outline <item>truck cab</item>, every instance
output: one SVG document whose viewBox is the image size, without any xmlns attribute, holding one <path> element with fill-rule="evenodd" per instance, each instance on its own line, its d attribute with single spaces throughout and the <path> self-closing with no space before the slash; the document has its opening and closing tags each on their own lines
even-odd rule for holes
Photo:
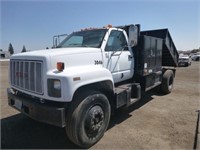
<svg viewBox="0 0 200 150">
<path fill-rule="evenodd" d="M 114 82 L 115 83 L 121 82 L 125 80 L 129 79 L 133 76 L 134 70 L 134 60 L 133 53 L 131 48 L 132 47 L 128 45 L 128 36 L 126 32 L 122 29 L 114 28 L 95 29 L 91 28 L 92 29 L 86 29 L 81 31 L 75 32 L 70 35 L 57 46 L 59 48 L 80 47 L 89 47 L 96 48 L 100 49 L 101 57 L 96 60 L 93 59 L 94 63 L 94 65 L 99 65 L 107 69 L 111 72 Z M 88 58 L 91 59 L 93 58 Z"/>
</svg>

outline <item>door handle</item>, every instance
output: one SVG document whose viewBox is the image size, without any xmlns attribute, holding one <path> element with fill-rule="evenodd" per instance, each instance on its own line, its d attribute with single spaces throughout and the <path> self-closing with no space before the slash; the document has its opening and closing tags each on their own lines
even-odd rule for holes
<svg viewBox="0 0 200 150">
<path fill-rule="evenodd" d="M 132 59 L 134 57 L 132 55 L 128 55 L 128 59 Z"/>
<path fill-rule="evenodd" d="M 109 54 L 107 53 L 105 54 L 106 58 L 109 58 Z"/>
</svg>

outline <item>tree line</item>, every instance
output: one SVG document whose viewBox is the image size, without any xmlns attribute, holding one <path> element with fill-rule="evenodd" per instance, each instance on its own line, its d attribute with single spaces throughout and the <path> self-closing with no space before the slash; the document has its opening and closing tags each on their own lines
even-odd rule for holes
<svg viewBox="0 0 200 150">
<path fill-rule="evenodd" d="M 11 55 L 14 54 L 14 49 L 11 43 L 10 42 L 8 49 L 8 50 Z M 26 52 L 28 51 L 26 49 L 25 46 L 24 44 L 21 52 L 21 53 Z"/>
</svg>

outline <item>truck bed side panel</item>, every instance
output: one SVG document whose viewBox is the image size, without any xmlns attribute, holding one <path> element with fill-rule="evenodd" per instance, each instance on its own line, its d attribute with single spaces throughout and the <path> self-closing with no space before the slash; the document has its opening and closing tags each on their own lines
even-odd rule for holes
<svg viewBox="0 0 200 150">
<path fill-rule="evenodd" d="M 163 39 L 162 54 L 163 55 L 162 58 L 162 66 L 170 66 L 174 67 L 178 66 L 178 53 L 173 41 L 169 32 L 168 29 L 157 29 L 159 30 L 155 30 L 143 31 L 139 33 L 142 35 L 146 35 L 155 37 Z"/>
<path fill-rule="evenodd" d="M 148 89 L 151 87 L 157 85 L 155 84 L 160 84 L 161 78 L 160 78 L 162 70 L 162 39 L 150 36 L 149 36 L 143 35 L 145 36 L 140 36 L 139 45 L 134 51 L 135 61 L 135 73 L 134 80 L 139 83 L 141 84 L 142 90 L 146 91 Z"/>
</svg>

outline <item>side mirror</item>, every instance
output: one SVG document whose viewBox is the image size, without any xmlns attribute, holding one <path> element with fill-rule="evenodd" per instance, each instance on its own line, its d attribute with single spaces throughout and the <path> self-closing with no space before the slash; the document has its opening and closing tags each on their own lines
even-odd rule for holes
<svg viewBox="0 0 200 150">
<path fill-rule="evenodd" d="M 128 45 L 131 47 L 133 47 L 137 45 L 138 41 L 138 27 L 133 25 L 132 24 L 129 28 L 129 34 Z"/>
</svg>

